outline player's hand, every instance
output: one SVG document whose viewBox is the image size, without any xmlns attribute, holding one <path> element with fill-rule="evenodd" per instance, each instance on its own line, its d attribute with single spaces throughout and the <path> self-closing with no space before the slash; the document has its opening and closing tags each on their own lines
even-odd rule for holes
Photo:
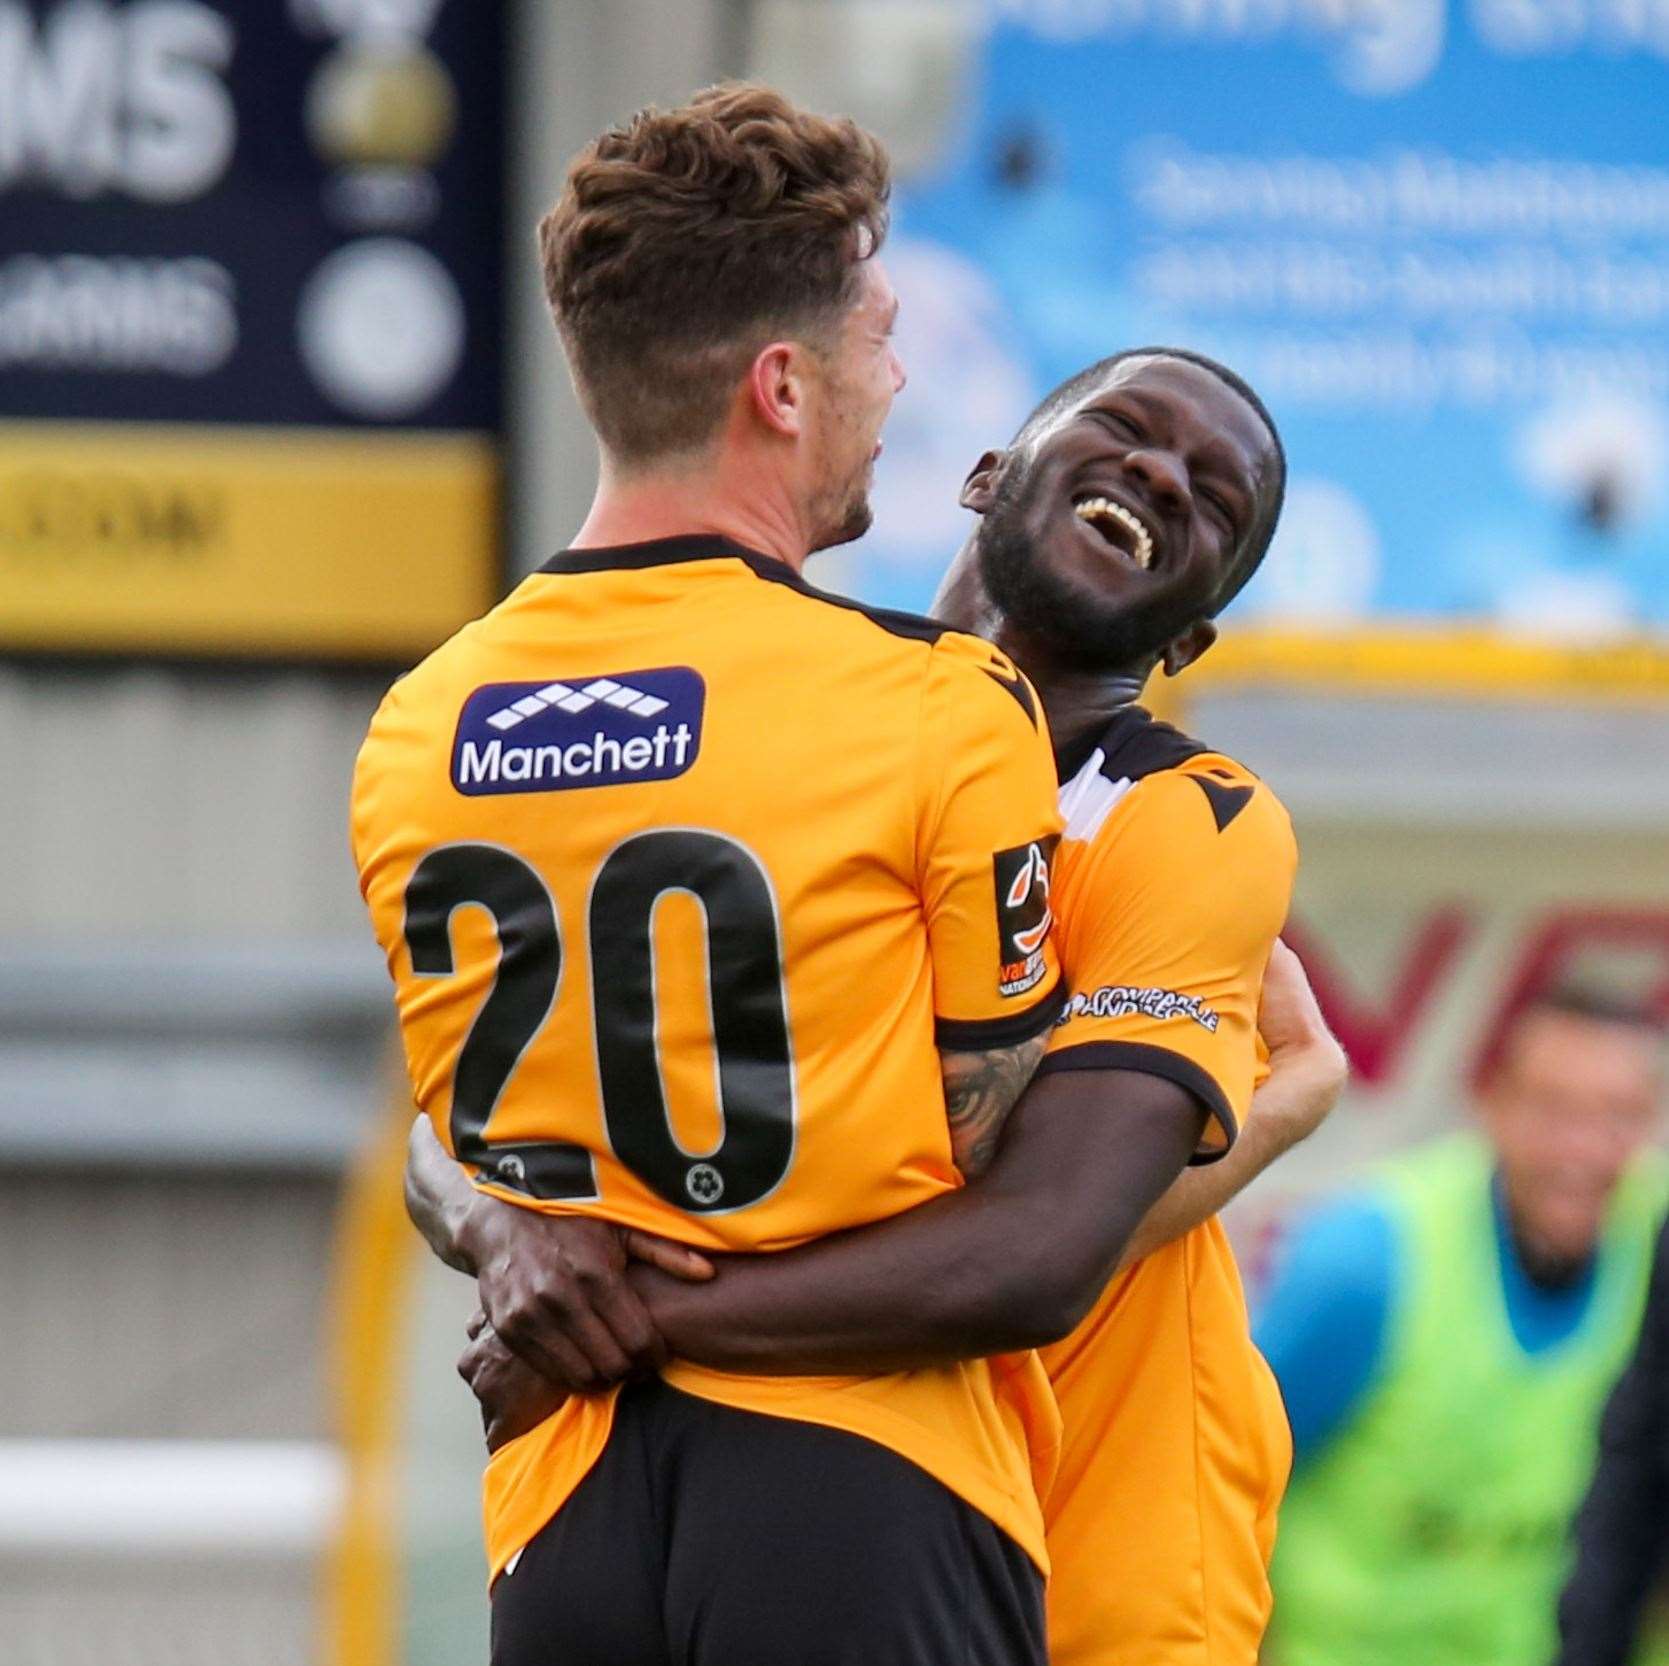
<svg viewBox="0 0 1669 1666">
<path fill-rule="evenodd" d="M 624 1276 L 629 1257 L 647 1261 L 678 1278 L 697 1279 L 713 1276 L 710 1262 L 689 1248 L 593 1219 L 540 1215 L 482 1194 L 471 1207 L 468 1226 L 469 1248 L 484 1312 L 494 1331 L 509 1348 L 554 1386 L 568 1392 L 595 1392 L 633 1375 L 657 1371 L 668 1354 L 644 1304 Z"/>
<path fill-rule="evenodd" d="M 567 1396 L 511 1351 L 488 1323 L 485 1314 L 478 1310 L 467 1327 L 470 1340 L 458 1362 L 458 1371 L 479 1402 L 488 1452 L 495 1452 L 501 1446 L 534 1428 L 559 1409 Z"/>
<path fill-rule="evenodd" d="M 1270 1059 L 1271 1080 L 1279 1076 L 1295 1091 L 1278 1097 L 1285 1126 L 1284 1146 L 1291 1147 L 1314 1132 L 1333 1110 L 1348 1076 L 1348 1059 L 1328 1027 L 1298 956 L 1282 941 L 1275 942 L 1261 991 L 1258 1026 Z"/>
</svg>

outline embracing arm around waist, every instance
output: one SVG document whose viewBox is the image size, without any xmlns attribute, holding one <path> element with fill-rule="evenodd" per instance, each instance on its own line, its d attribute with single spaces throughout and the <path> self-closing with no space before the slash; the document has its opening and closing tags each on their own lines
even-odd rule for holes
<svg viewBox="0 0 1669 1666">
<path fill-rule="evenodd" d="M 882 1222 L 778 1254 L 718 1257 L 719 1276 L 701 1283 L 704 1259 L 670 1245 L 651 1261 L 657 1241 L 637 1233 L 622 1234 L 626 1253 L 647 1257 L 624 1275 L 669 1352 L 716 1368 L 778 1375 L 893 1371 L 1029 1347 L 1066 1335 L 1095 1301 L 1136 1225 L 1196 1147 L 1207 1113 L 1186 1091 L 1166 1079 L 1135 1072 L 1071 1071 L 1043 1077 L 1023 1092 L 992 1162 L 978 1183 Z M 571 1357 L 548 1363 L 539 1356 L 566 1297 L 553 1290 L 552 1255 L 565 1254 L 575 1226 L 614 1232 L 604 1223 L 546 1218 L 477 1191 L 420 1117 L 413 1128 L 406 1177 L 407 1206 L 430 1246 L 449 1265 L 478 1276 L 488 1317 L 520 1355 L 568 1388 L 581 1385 Z M 994 1080 L 968 1091 L 999 1101 L 1017 1063 L 989 1068 Z"/>
<path fill-rule="evenodd" d="M 711 1278 L 711 1263 L 690 1248 L 591 1217 L 544 1215 L 478 1192 L 461 1166 L 442 1147 L 425 1115 L 417 1116 L 410 1133 L 405 1179 L 407 1211 L 434 1253 L 449 1266 L 476 1278 L 485 1317 L 496 1336 L 551 1383 L 574 1393 L 599 1389 L 634 1373 L 656 1370 L 667 1360 L 666 1348 L 643 1304 L 625 1277 L 629 1257 L 639 1257 L 681 1279 Z"/>
<path fill-rule="evenodd" d="M 901 1370 L 1039 1345 L 1068 1334 L 1095 1302 L 1135 1226 L 1194 1151 L 1207 1113 L 1185 1090 L 1162 1077 L 1126 1071 L 1076 1071 L 1045 1075 L 1025 1090 L 993 1162 L 980 1182 L 892 1218 L 781 1254 L 724 1259 L 712 1283 L 695 1287 L 641 1266 L 628 1274 L 674 1354 L 719 1368 L 771 1374 Z"/>
<path fill-rule="evenodd" d="M 1258 1018 L 1272 1067 L 1236 1143 L 1217 1162 L 1184 1170 L 1206 1122 L 1206 1106 L 1169 1078 L 1126 1070 L 1065 1070 L 1046 1074 L 1027 1087 L 989 1171 L 979 1182 L 900 1217 L 778 1256 L 726 1261 L 715 1282 L 695 1289 L 636 1269 L 631 1273 L 673 1352 L 714 1366 L 765 1372 L 893 1369 L 1051 1342 L 1076 1326 L 1114 1272 L 1198 1225 L 1323 1120 L 1339 1096 L 1347 1072 L 1343 1053 L 1327 1028 L 1296 955 L 1277 942 L 1269 964 Z"/>
</svg>

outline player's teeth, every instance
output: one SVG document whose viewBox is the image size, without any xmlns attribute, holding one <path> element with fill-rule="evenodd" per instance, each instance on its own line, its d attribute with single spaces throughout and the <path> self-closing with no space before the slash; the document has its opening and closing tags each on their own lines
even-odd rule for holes
<svg viewBox="0 0 1669 1666">
<path fill-rule="evenodd" d="M 1150 569 L 1153 553 L 1152 539 L 1147 529 L 1137 517 L 1121 505 L 1107 499 L 1098 497 L 1084 500 L 1074 505 L 1075 514 L 1088 523 L 1103 515 L 1116 521 L 1130 532 L 1134 540 L 1133 558 L 1144 571 Z"/>
</svg>

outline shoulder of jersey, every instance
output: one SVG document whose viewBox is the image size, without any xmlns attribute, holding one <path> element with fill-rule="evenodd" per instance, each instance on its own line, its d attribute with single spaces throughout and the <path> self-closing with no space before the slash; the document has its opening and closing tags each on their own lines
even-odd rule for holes
<svg viewBox="0 0 1669 1666">
<path fill-rule="evenodd" d="M 377 727 L 378 719 L 384 719 L 398 710 L 409 710 L 431 697 L 446 698 L 460 657 L 479 635 L 484 620 L 477 619 L 464 626 L 451 637 L 433 649 L 413 667 L 397 676 L 385 692 L 373 721 L 373 729 Z"/>
<path fill-rule="evenodd" d="M 1208 812 L 1219 834 L 1236 824 L 1250 810 L 1255 817 L 1273 816 L 1284 826 L 1287 813 L 1273 792 L 1256 775 L 1239 762 L 1134 707 L 1118 714 L 1102 733 L 1088 761 L 1062 788 L 1061 805 L 1068 839 L 1087 841 L 1099 835 L 1113 811 L 1139 783 L 1153 780 L 1148 796 Z"/>
<path fill-rule="evenodd" d="M 744 558 L 747 566 L 760 578 L 786 592 L 855 620 L 863 620 L 887 634 L 902 640 L 916 642 L 932 647 L 948 636 L 956 634 L 939 621 L 902 610 L 879 607 L 817 587 L 782 564 L 765 558 Z"/>
<path fill-rule="evenodd" d="M 734 545 L 701 553 L 738 561 L 779 595 L 790 595 L 831 611 L 831 615 L 864 621 L 895 638 L 932 645 L 948 634 L 948 627 L 934 619 L 900 610 L 880 607 L 819 588 L 781 562 Z M 593 562 L 585 560 L 586 552 L 564 552 L 537 570 L 544 575 L 628 570 L 633 566 L 662 563 L 622 562 L 617 555 Z"/>
<path fill-rule="evenodd" d="M 929 617 L 875 606 L 822 590 L 778 563 L 753 558 L 746 563 L 761 577 L 811 601 L 861 618 L 898 639 L 922 643 L 932 651 L 936 664 L 967 667 L 970 674 L 985 677 L 1013 701 L 1035 730 L 1039 727 L 1039 704 L 1034 690 L 1010 658 L 986 639 L 955 629 Z"/>
<path fill-rule="evenodd" d="M 939 661 L 949 667 L 949 676 L 966 675 L 980 679 L 981 686 L 996 686 L 1023 713 L 1034 730 L 1040 727 L 1038 698 L 1031 684 L 1009 656 L 984 638 L 946 628 L 935 645 Z"/>
<path fill-rule="evenodd" d="M 386 744 L 401 748 L 412 741 L 426 746 L 443 737 L 449 747 L 458 711 L 471 689 L 493 679 L 479 658 L 484 633 L 494 610 L 485 615 L 468 623 L 396 679 L 385 692 L 371 718 L 361 750 L 361 762 L 380 753 Z"/>
</svg>

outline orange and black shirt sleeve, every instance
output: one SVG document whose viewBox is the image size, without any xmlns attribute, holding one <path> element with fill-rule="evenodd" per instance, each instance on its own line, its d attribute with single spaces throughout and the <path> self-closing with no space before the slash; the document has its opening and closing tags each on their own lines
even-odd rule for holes
<svg viewBox="0 0 1669 1666">
<path fill-rule="evenodd" d="M 1261 985 L 1271 948 L 1285 921 L 1296 867 L 1296 848 L 1286 810 L 1257 778 L 1221 755 L 1205 754 L 1137 781 L 1088 842 L 1068 845 L 1063 861 L 1062 950 L 1071 992 L 1040 1070 L 1131 1070 L 1164 1077 L 1191 1092 L 1210 1115 L 1196 1163 L 1220 1156 L 1234 1142 L 1260 1072 L 1257 1014 Z"/>
<path fill-rule="evenodd" d="M 978 1051 L 1017 1045 L 1043 1032 L 1060 1014 L 1064 996 L 1050 900 L 1052 865 L 1060 830 L 1055 773 L 1046 722 L 1035 691 L 1005 654 L 978 638 L 947 632 L 935 645 L 923 690 L 918 776 L 917 880 L 928 928 L 935 1001 L 935 1038 L 940 1049 Z"/>
</svg>

